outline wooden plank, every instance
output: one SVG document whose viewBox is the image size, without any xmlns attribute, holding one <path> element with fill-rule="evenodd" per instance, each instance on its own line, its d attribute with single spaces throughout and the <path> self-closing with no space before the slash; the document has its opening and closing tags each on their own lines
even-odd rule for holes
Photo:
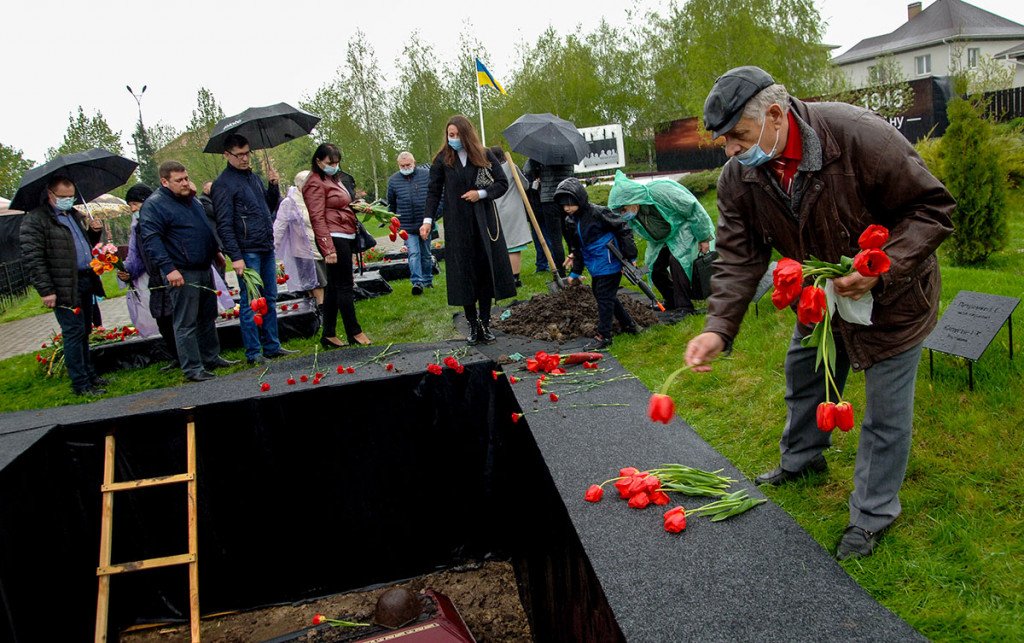
<svg viewBox="0 0 1024 643">
<path fill-rule="evenodd" d="M 101 576 L 158 568 L 191 563 L 195 560 L 195 556 L 191 554 L 182 554 L 170 556 L 147 559 L 125 563 L 107 565 L 98 567 L 96 573 Z"/>
<path fill-rule="evenodd" d="M 110 566 L 112 548 L 113 494 L 102 494 L 99 564 L 100 568 Z M 97 611 L 95 630 L 95 642 L 102 643 L 107 640 L 110 583 L 109 575 L 101 575 L 98 582 Z M 112 432 L 105 437 L 105 455 L 103 479 L 104 485 L 112 483 L 114 478 L 115 454 L 115 439 Z"/>
<path fill-rule="evenodd" d="M 198 486 L 196 478 L 196 453 L 195 424 L 193 419 L 190 415 L 186 429 L 187 447 L 187 471 L 191 478 L 187 484 L 188 518 L 188 550 L 193 559 L 189 566 L 189 588 L 191 637 L 192 643 L 200 643 L 200 614 L 198 560 L 198 517 L 197 494 Z"/>
<path fill-rule="evenodd" d="M 145 488 L 149 487 L 188 482 L 194 479 L 194 474 L 190 473 L 184 473 L 165 476 L 104 484 L 100 487 L 102 492 L 111 492 Z"/>
</svg>

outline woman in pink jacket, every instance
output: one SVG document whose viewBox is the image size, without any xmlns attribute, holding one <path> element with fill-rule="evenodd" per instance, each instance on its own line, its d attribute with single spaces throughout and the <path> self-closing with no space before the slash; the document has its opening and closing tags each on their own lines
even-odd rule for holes
<svg viewBox="0 0 1024 643">
<path fill-rule="evenodd" d="M 328 279 L 328 288 L 335 291 L 337 297 L 325 297 L 321 343 L 325 348 L 333 349 L 344 345 L 336 335 L 337 314 L 340 310 L 347 339 L 350 344 L 370 345 L 371 341 L 362 330 L 357 320 L 354 303 L 354 285 L 352 258 L 355 243 L 357 219 L 350 206 L 353 197 L 338 179 L 340 151 L 334 144 L 325 143 L 316 148 L 312 158 L 310 175 L 301 190 L 312 225 L 317 246 L 325 260 Z"/>
</svg>

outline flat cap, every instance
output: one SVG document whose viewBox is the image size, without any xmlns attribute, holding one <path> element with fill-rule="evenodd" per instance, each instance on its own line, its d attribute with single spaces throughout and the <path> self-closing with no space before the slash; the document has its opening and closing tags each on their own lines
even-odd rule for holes
<svg viewBox="0 0 1024 643">
<path fill-rule="evenodd" d="M 731 130 L 742 116 L 743 109 L 748 101 L 759 92 L 775 83 L 774 79 L 761 68 L 754 66 L 743 66 L 729 70 L 716 80 L 705 102 L 704 109 L 704 127 L 712 132 L 712 138 L 718 138 Z"/>
</svg>

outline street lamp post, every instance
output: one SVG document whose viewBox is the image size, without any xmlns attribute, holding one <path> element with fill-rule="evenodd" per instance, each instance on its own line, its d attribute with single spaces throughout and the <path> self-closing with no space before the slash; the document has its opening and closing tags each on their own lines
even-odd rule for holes
<svg viewBox="0 0 1024 643">
<path fill-rule="evenodd" d="M 136 101 L 138 108 L 138 126 L 141 131 L 144 126 L 143 123 L 141 105 L 141 99 L 146 90 L 147 86 L 143 84 L 141 91 L 137 94 L 135 93 L 130 85 L 126 85 L 126 88 Z M 139 137 L 137 132 L 133 137 L 137 160 L 141 160 L 139 145 Z"/>
</svg>

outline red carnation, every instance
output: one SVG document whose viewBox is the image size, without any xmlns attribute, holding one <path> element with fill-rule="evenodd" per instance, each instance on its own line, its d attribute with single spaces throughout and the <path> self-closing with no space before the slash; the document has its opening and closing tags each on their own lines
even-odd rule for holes
<svg viewBox="0 0 1024 643">
<path fill-rule="evenodd" d="M 513 384 L 517 383 L 520 380 L 514 376 L 510 376 L 509 379 L 510 383 Z"/>
<path fill-rule="evenodd" d="M 393 363 L 387 363 L 385 366 L 385 370 L 389 372 L 394 371 L 395 368 Z"/>
<path fill-rule="evenodd" d="M 323 623 L 327 620 L 325 616 L 321 614 L 316 614 L 312 621 L 313 625 L 319 625 Z"/>
<path fill-rule="evenodd" d="M 296 384 L 296 380 L 292 377 L 289 377 L 286 382 L 288 385 L 292 385 Z"/>
<path fill-rule="evenodd" d="M 270 384 L 267 382 L 263 382 L 260 387 L 260 389 L 263 393 L 270 390 Z"/>
<path fill-rule="evenodd" d="M 75 307 L 72 311 L 74 315 L 79 315 L 81 312 L 81 308 L 79 307 Z"/>
<path fill-rule="evenodd" d="M 304 383 L 308 381 L 308 379 L 309 379 L 307 375 L 304 375 L 300 376 L 300 382 Z"/>
<path fill-rule="evenodd" d="M 493 370 L 492 371 L 492 379 L 496 381 L 501 374 L 499 371 Z"/>
<path fill-rule="evenodd" d="M 299 305 L 298 303 L 294 303 L 291 308 L 293 309 L 291 310 L 297 310 L 299 309 Z"/>
<path fill-rule="evenodd" d="M 348 367 L 347 366 L 346 371 L 348 374 L 353 374 L 355 371 L 354 367 Z"/>
<path fill-rule="evenodd" d="M 523 413 L 517 413 L 513 412 L 511 415 L 512 422 L 517 424 L 519 420 L 523 417 Z"/>
<path fill-rule="evenodd" d="M 554 393 L 550 393 L 549 397 L 550 401 L 554 403 L 559 401 L 559 397 L 558 395 Z"/>
<path fill-rule="evenodd" d="M 340 374 L 344 374 L 345 372 L 345 367 L 341 365 L 338 365 L 336 369 L 337 373 Z"/>
<path fill-rule="evenodd" d="M 443 372 L 441 366 L 435 363 L 432 363 L 427 366 L 427 371 L 431 374 L 435 375 L 439 375 Z"/>
</svg>

